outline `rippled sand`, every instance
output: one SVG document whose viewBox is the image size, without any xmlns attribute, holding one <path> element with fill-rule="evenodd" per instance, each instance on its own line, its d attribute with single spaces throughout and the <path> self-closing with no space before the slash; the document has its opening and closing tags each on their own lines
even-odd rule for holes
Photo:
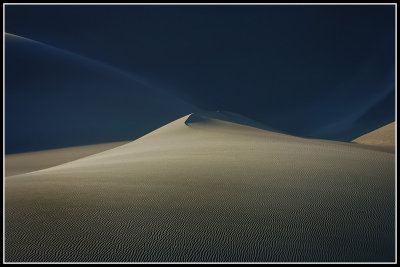
<svg viewBox="0 0 400 267">
<path fill-rule="evenodd" d="M 357 144 L 299 138 L 196 115 L 187 115 L 133 142 L 78 160 L 40 171 L 6 178 L 5 201 L 6 214 L 5 261 L 91 261 L 112 262 L 135 261 L 191 261 L 265 262 L 274 261 L 394 261 L 395 235 L 395 154 L 370 149 Z"/>
</svg>

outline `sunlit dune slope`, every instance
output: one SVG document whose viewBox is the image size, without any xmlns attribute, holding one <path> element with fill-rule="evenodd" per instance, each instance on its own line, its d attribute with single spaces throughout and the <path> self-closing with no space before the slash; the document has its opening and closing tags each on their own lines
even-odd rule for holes
<svg viewBox="0 0 400 267">
<path fill-rule="evenodd" d="M 393 149 L 394 152 L 395 146 L 395 132 L 396 122 L 392 122 L 392 123 L 386 125 L 373 131 L 363 135 L 353 140 L 353 142 L 367 145 L 376 146 L 388 147 Z"/>
<path fill-rule="evenodd" d="M 6 246 L 5 253 L 6 261 L 228 261 L 394 261 L 394 226 L 395 216 L 394 197 L 395 155 L 366 148 L 357 144 L 299 138 L 191 113 L 130 143 L 74 161 L 32 173 L 6 178 Z"/>
</svg>

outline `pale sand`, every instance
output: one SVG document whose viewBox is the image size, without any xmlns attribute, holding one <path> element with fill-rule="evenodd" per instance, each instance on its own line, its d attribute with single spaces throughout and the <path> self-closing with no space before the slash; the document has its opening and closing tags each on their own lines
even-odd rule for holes
<svg viewBox="0 0 400 267">
<path fill-rule="evenodd" d="M 5 176 L 8 176 L 26 173 L 43 169 L 55 166 L 74 160 L 94 154 L 128 143 L 128 141 L 122 141 L 120 142 L 113 142 L 101 144 L 90 145 L 48 150 L 13 154 L 9 154 L 5 155 Z"/>
<path fill-rule="evenodd" d="M 396 122 L 392 122 L 392 123 L 386 125 L 373 131 L 363 135 L 353 140 L 353 142 L 366 145 L 381 147 L 385 147 L 391 149 L 394 153 L 395 149 L 395 132 Z"/>
<path fill-rule="evenodd" d="M 306 139 L 275 133 L 237 124 L 192 115 L 184 117 L 156 130 L 137 140 L 110 150 L 44 170 L 6 178 L 5 261 L 252 261 L 393 261 L 395 244 L 394 228 L 395 212 L 395 154 L 368 149 L 358 144 Z"/>
</svg>

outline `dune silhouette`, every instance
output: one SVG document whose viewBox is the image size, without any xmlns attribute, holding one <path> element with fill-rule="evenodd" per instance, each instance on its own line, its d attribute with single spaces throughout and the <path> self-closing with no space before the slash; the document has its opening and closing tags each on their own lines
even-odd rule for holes
<svg viewBox="0 0 400 267">
<path fill-rule="evenodd" d="M 136 75 L 98 61 L 24 37 L 5 33 L 6 62 L 6 84 L 5 97 L 7 101 L 6 110 L 6 153 L 13 153 L 124 140 L 140 137 L 172 120 L 191 112 L 200 112 L 199 108 L 175 96 L 174 91 L 158 88 L 155 84 Z M 393 73 L 379 72 L 379 76 L 369 75 L 374 70 L 373 65 L 380 61 L 379 57 L 373 57 L 363 69 L 358 72 L 352 80 L 340 86 L 342 88 L 356 88 L 350 97 L 340 90 L 334 90 L 324 97 L 300 110 L 295 108 L 281 111 L 273 118 L 268 114 L 265 119 L 261 110 L 257 116 L 260 122 L 258 126 L 263 127 L 263 123 L 278 131 L 307 137 L 349 141 L 394 119 L 394 94 Z M 330 107 L 333 103 L 341 103 L 341 108 L 323 112 L 315 112 L 322 110 L 322 106 Z M 370 92 L 365 94 L 361 93 L 366 89 Z M 378 87 L 384 87 L 379 91 L 374 89 Z"/>
<path fill-rule="evenodd" d="M 275 263 L 392 263 L 397 261 L 397 234 L 396 62 L 396 4 L 288 5 L 266 4 L 215 5 L 111 4 L 83 5 L 4 4 L 4 174 L 3 247 L 4 263 Z"/>
<path fill-rule="evenodd" d="M 171 93 L 149 86 L 135 76 L 102 63 L 38 42 L 6 33 L 5 40 L 5 48 L 8 54 L 5 61 L 7 78 L 6 82 L 5 99 L 7 103 L 5 107 L 5 125 L 6 153 L 13 153 L 47 149 L 125 140 L 133 140 L 159 127 L 172 120 L 197 109 L 193 106 L 178 98 Z"/>
<path fill-rule="evenodd" d="M 20 175 L 6 177 L 6 239 L 5 256 L 7 261 L 77 261 L 81 262 L 126 261 L 212 262 L 271 261 L 392 261 L 394 257 L 394 154 L 370 149 L 362 145 L 333 141 L 306 139 L 270 131 L 201 114 L 191 113 L 157 129 L 136 140 L 111 149 L 53 167 Z"/>
</svg>

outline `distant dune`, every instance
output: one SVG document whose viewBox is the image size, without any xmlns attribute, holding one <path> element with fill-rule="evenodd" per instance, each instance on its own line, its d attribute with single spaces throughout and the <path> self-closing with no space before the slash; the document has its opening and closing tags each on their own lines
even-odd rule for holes
<svg viewBox="0 0 400 267">
<path fill-rule="evenodd" d="M 51 167 L 87 156 L 107 150 L 119 146 L 128 142 L 129 141 L 123 141 L 119 142 L 114 142 L 102 144 L 90 145 L 75 147 L 48 150 L 24 153 L 10 154 L 5 156 L 5 176 L 8 176 L 26 173 Z"/>
<path fill-rule="evenodd" d="M 80 146 L 91 143 L 103 143 L 124 140 L 134 140 L 161 126 L 177 118 L 197 110 L 196 108 L 182 100 L 169 91 L 158 87 L 132 73 L 127 72 L 106 64 L 46 44 L 22 37 L 6 33 L 4 42 L 7 53 L 5 60 L 5 67 L 7 71 L 7 81 L 5 89 L 5 98 L 8 102 L 5 106 L 5 150 L 7 154 L 51 149 L 59 147 Z"/>
<path fill-rule="evenodd" d="M 134 141 L 112 149 L 57 166 L 27 174 L 5 177 L 5 261 L 77 261 L 118 262 L 135 261 L 204 262 L 323 261 L 395 261 L 395 155 L 356 144 L 300 138 L 223 120 L 210 116 L 191 114 L 174 121 Z"/>
<path fill-rule="evenodd" d="M 395 150 L 395 132 L 396 122 L 392 122 L 392 123 L 386 125 L 373 131 L 363 135 L 353 140 L 353 142 L 366 145 L 386 147 Z"/>
</svg>

